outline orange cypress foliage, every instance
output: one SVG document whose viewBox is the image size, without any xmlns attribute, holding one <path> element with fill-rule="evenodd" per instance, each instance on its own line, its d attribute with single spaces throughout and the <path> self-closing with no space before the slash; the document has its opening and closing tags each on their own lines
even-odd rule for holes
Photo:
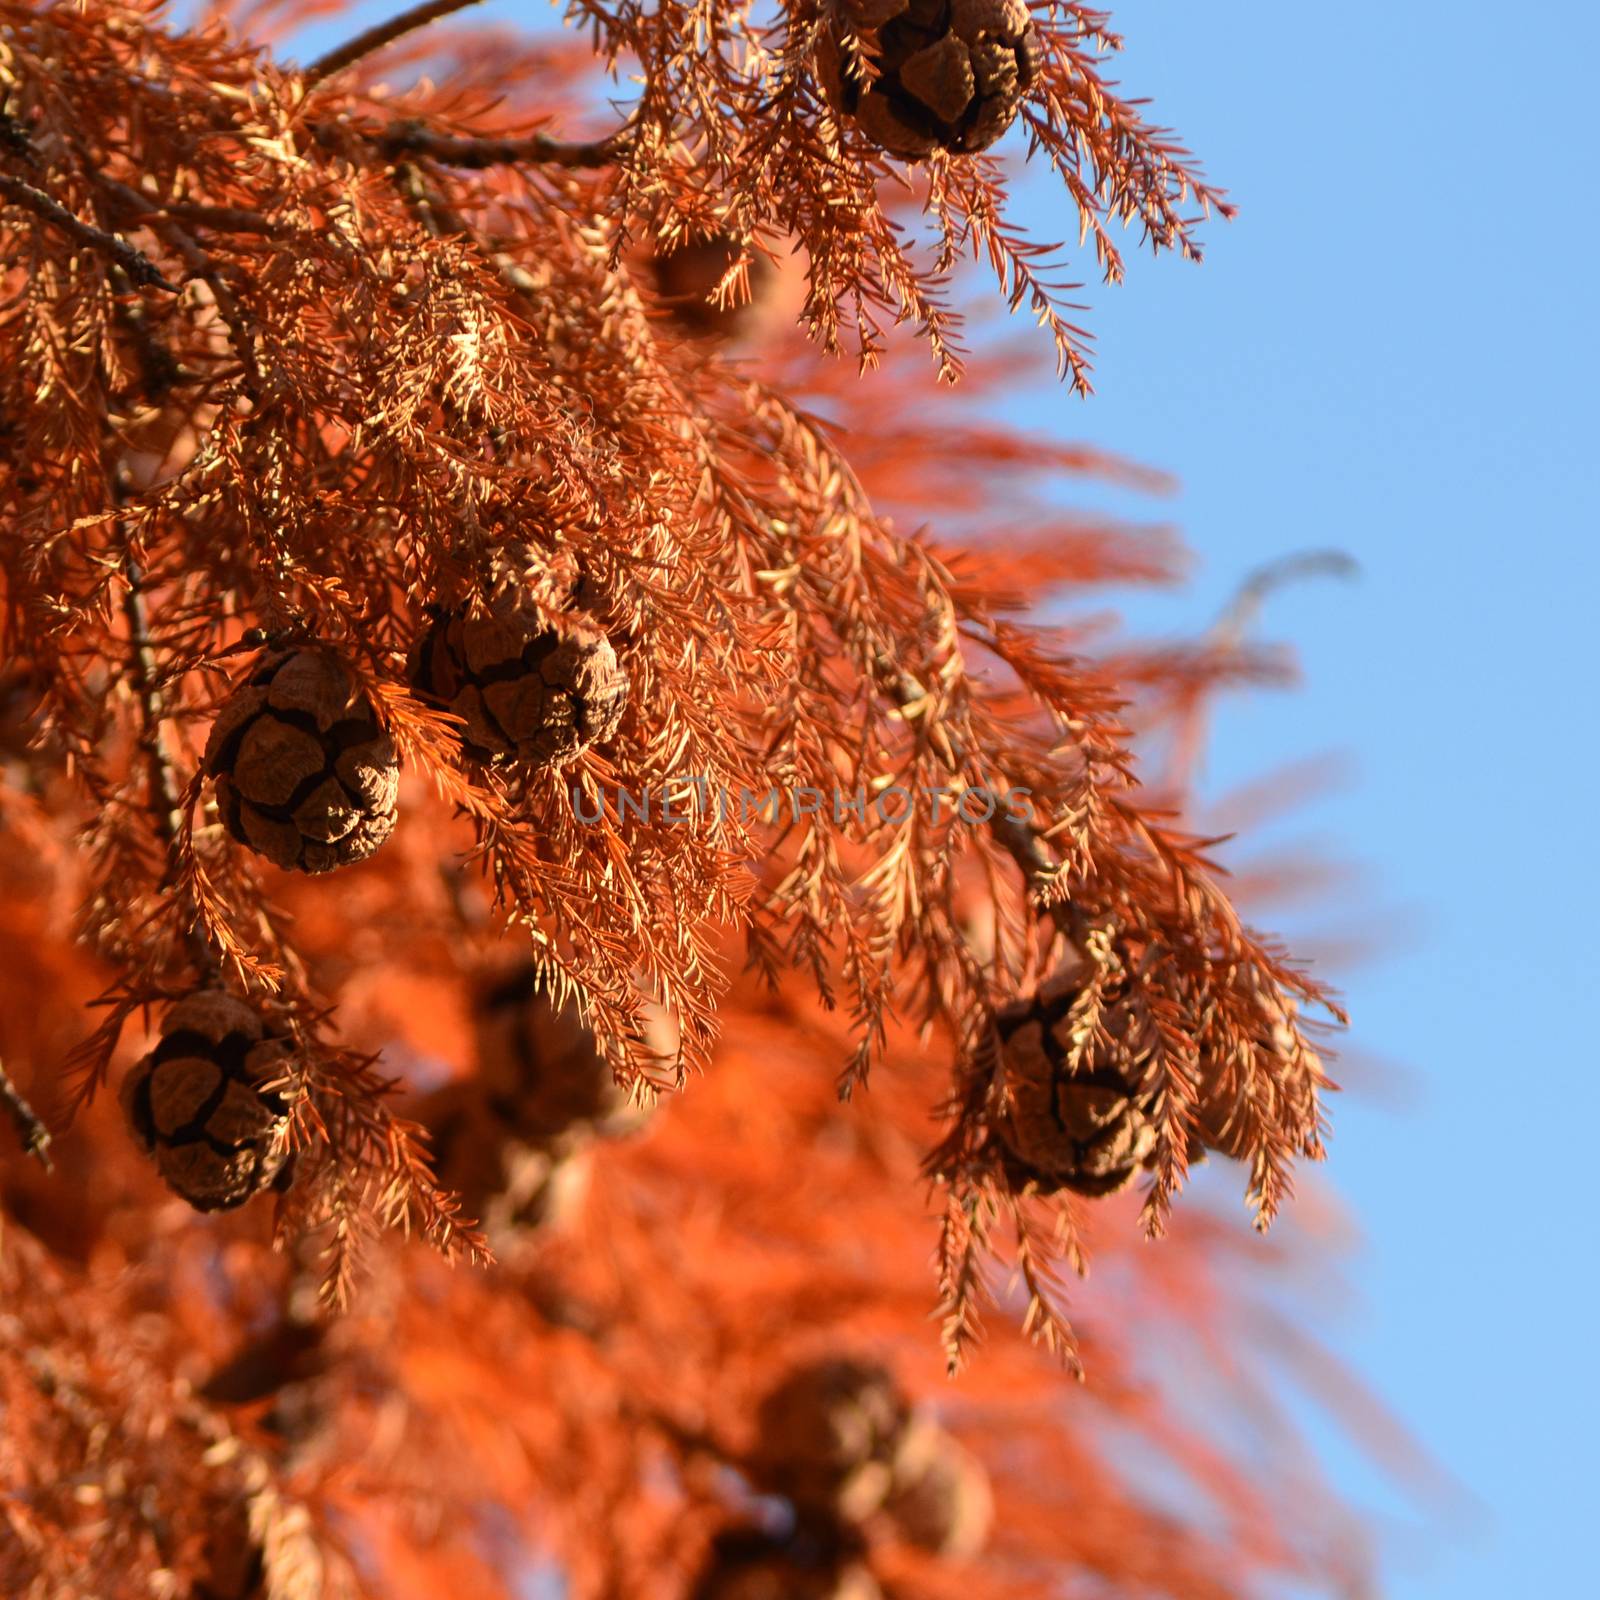
<svg viewBox="0 0 1600 1600">
<path fill-rule="evenodd" d="M 583 1596 L 742 1593 L 733 1551 L 760 1550 L 797 1593 L 1046 1595 L 1074 1572 L 1124 1594 L 1239 1595 L 1267 1571 L 1336 1579 L 1337 1505 L 1166 1410 L 1142 1386 L 1127 1318 L 1184 1315 L 1216 1356 L 1234 1349 L 1238 1241 L 1202 1210 L 1144 1254 L 1204 1146 L 1238 1158 L 1261 1227 L 1287 1196 L 1293 1159 L 1321 1156 L 1323 1075 L 1301 1019 L 1338 1013 L 1323 986 L 1239 918 L 1199 840 L 1139 792 L 1132 722 L 1189 718 L 1217 687 L 1276 665 L 1226 635 L 1192 652 L 1111 652 L 1024 619 L 1044 595 L 1177 575 L 1167 535 L 1054 513 L 1034 491 L 1063 472 L 1155 483 L 1137 469 L 984 422 L 980 402 L 1021 358 L 963 355 L 951 273 L 971 253 L 1050 329 L 1067 380 L 1086 383 L 1083 345 L 1037 246 L 1004 221 L 1005 168 L 990 154 L 891 158 L 818 85 L 819 50 L 870 77 L 887 6 L 574 3 L 589 48 L 431 28 L 469 0 L 418 6 L 303 69 L 248 41 L 317 7 L 269 4 L 183 32 L 134 0 L 0 4 L 0 499 L 5 661 L 0 846 L 8 889 L 0 1107 L 58 1167 L 8 1163 L 0 1212 L 0 1578 L 24 1595 L 514 1592 L 546 1568 Z M 841 1349 L 887 1365 L 916 1418 L 941 1413 L 983 1466 L 998 1511 L 980 1552 L 923 1549 L 887 1509 L 786 1524 L 752 1494 L 759 1401 L 800 1362 Z M 165 1192 L 100 1087 L 147 1053 L 176 1001 L 221 988 L 268 1020 L 288 1065 L 259 1091 L 289 1124 L 275 1195 L 199 1223 Z M 1110 224 L 1136 221 L 1153 246 L 1197 254 L 1185 205 L 1223 207 L 1175 144 L 1100 76 L 1107 21 L 1082 6 L 1035 3 L 1022 123 L 1063 184 L 1106 278 L 1121 276 Z M 1138 1073 L 1146 1180 L 1138 1200 L 1069 1201 L 1006 1154 L 1016 1116 L 998 1017 L 1063 970 L 1076 976 L 1058 1070 Z M 553 1133 L 520 1103 L 546 1037 L 575 1072 L 574 1025 L 642 1114 Z M 651 261 L 710 238 L 728 262 L 709 299 L 790 283 L 797 332 L 684 317 Z M 466 1127 L 475 1172 L 527 1178 L 495 1225 L 532 1234 L 500 1267 L 452 1272 L 397 1232 L 484 1264 L 488 1244 L 429 1161 Z M 1116 1427 L 1210 1490 L 1218 1516 L 1162 1513 L 1116 1457 Z M 1074 1334 L 1057 1278 L 1093 1246 L 1128 1284 Z M 524 963 L 507 992 L 566 1016 L 496 1034 L 481 1009 L 512 942 Z M 622 123 L 579 138 L 595 70 L 628 64 L 640 81 Z M 158 1047 L 227 1085 L 249 1040 L 183 1037 Z M 218 1107 L 183 1104 L 144 1144 L 216 1137 Z M 999 1331 L 959 1389 L 935 1391 L 988 1319 Z M 450 685 L 417 673 L 448 617 Z M 901 324 L 958 390 L 930 396 Z M 603 716 L 580 676 L 603 654 Z M 1093 1402 L 1059 1381 L 1087 1365 Z"/>
</svg>

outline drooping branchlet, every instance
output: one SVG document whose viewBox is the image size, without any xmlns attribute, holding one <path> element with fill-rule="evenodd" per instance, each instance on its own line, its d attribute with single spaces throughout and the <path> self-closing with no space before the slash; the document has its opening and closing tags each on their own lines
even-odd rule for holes
<svg viewBox="0 0 1600 1600">
<path fill-rule="evenodd" d="M 1199 1145 L 1233 1159 L 1249 1161 L 1262 1124 L 1317 1127 L 1320 1116 L 1320 1096 L 1332 1087 L 1320 1056 L 1302 1035 L 1299 1008 L 1293 997 L 1264 989 L 1255 994 L 1256 1022 L 1240 1051 L 1231 1058 L 1208 1061 L 1195 1112 L 1195 1138 Z"/>
</svg>

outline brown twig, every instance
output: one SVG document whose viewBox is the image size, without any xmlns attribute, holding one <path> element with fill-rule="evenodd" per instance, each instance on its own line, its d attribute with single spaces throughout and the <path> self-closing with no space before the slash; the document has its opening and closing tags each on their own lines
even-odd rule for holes
<svg viewBox="0 0 1600 1600">
<path fill-rule="evenodd" d="M 24 1150 L 41 1162 L 47 1171 L 54 1170 L 47 1151 L 52 1141 L 50 1132 L 43 1121 L 13 1084 L 2 1062 L 0 1062 L 0 1105 L 14 1125 Z"/>
<path fill-rule="evenodd" d="M 255 211 L 243 208 L 190 203 L 172 202 L 164 205 L 155 213 L 215 231 L 255 234 L 271 238 L 287 237 L 288 230 L 281 224 Z"/>
<path fill-rule="evenodd" d="M 124 566 L 127 583 L 122 609 L 128 627 L 133 686 L 142 714 L 141 745 L 146 757 L 152 807 L 157 832 L 166 847 L 167 869 L 164 882 L 177 877 L 183 824 L 183 798 L 163 741 L 164 704 L 158 685 L 158 669 L 143 589 L 144 575 L 131 553 L 124 553 Z M 202 974 L 213 974 L 217 969 L 217 960 L 196 919 L 185 930 L 184 937 L 194 964 Z"/>
<path fill-rule="evenodd" d="M 425 0 L 393 18 L 378 24 L 314 61 L 305 69 L 304 78 L 307 85 L 313 85 L 343 70 L 398 39 L 479 2 L 476 0 Z"/>
<path fill-rule="evenodd" d="M 34 185 L 7 174 L 0 174 L 0 195 L 27 209 L 83 244 L 110 258 L 136 284 L 176 294 L 179 289 L 167 280 L 149 257 L 122 237 L 85 222 Z"/>
<path fill-rule="evenodd" d="M 170 848 L 178 839 L 181 822 L 181 801 L 179 787 L 158 735 L 164 712 L 157 687 L 158 668 L 150 633 L 148 611 L 142 590 L 143 572 L 130 554 L 125 561 L 127 585 L 122 606 L 129 630 L 134 686 L 145 717 L 144 744 L 149 763 L 152 795 L 159 803 L 157 814 L 159 832 Z"/>
<path fill-rule="evenodd" d="M 132 286 L 120 267 L 112 267 L 112 284 L 119 296 L 115 309 L 116 322 L 125 331 L 134 347 L 138 362 L 141 388 L 146 398 L 159 403 L 175 385 L 195 375 L 188 372 L 152 330 L 143 301 L 122 298 L 130 295 Z"/>
<path fill-rule="evenodd" d="M 539 133 L 515 139 L 461 138 L 436 133 L 415 122 L 407 121 L 396 124 L 377 139 L 378 148 L 388 156 L 411 154 L 424 156 L 448 165 L 471 170 L 530 162 L 576 168 L 600 168 L 614 161 L 626 146 L 623 134 L 614 134 L 599 140 L 584 142 L 560 141 Z"/>
<path fill-rule="evenodd" d="M 429 186 L 420 168 L 409 162 L 401 162 L 394 170 L 394 182 L 431 237 L 444 238 L 454 235 L 473 235 L 473 231 L 464 219 L 441 199 Z M 537 295 L 537 286 L 527 271 L 515 263 L 496 256 L 495 263 L 505 282 L 516 293 L 529 296 Z"/>
<path fill-rule="evenodd" d="M 165 207 L 151 205 L 148 198 L 124 183 L 100 173 L 94 180 L 121 206 L 156 231 L 183 260 L 190 276 L 207 284 L 235 354 L 243 369 L 247 392 L 257 396 L 264 385 L 256 354 L 249 320 L 218 265 Z"/>
<path fill-rule="evenodd" d="M 1290 554 L 1254 570 L 1242 581 L 1228 605 L 1212 627 L 1212 639 L 1229 647 L 1237 645 L 1264 601 L 1276 590 L 1300 579 L 1327 576 L 1350 580 L 1360 576 L 1359 564 L 1346 552 L 1339 549 L 1315 549 Z"/>
</svg>

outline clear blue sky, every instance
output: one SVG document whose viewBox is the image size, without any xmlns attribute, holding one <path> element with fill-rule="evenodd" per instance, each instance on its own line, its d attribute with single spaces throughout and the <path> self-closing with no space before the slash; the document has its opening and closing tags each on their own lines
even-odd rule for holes
<svg viewBox="0 0 1600 1600">
<path fill-rule="evenodd" d="M 1190 592 L 1138 606 L 1140 623 L 1174 632 L 1209 619 L 1243 572 L 1290 549 L 1337 545 L 1359 558 L 1362 581 L 1288 589 L 1269 604 L 1262 633 L 1297 644 L 1307 673 L 1301 692 L 1237 700 L 1219 719 L 1209 787 L 1218 792 L 1294 755 L 1349 751 L 1356 779 L 1299 820 L 1368 870 L 1352 899 L 1392 918 L 1397 948 L 1343 979 L 1361 1047 L 1408 1064 L 1413 1093 L 1398 1111 L 1348 1095 L 1337 1107 L 1331 1178 L 1365 1231 L 1356 1277 L 1364 1293 L 1334 1331 L 1337 1342 L 1482 1503 L 1446 1528 L 1390 1547 L 1383 1592 L 1404 1600 L 1577 1592 L 1593 1564 L 1587 1545 L 1596 1504 L 1595 1268 L 1587 1133 L 1600 1111 L 1585 1019 L 1600 958 L 1600 877 L 1587 831 L 1600 772 L 1594 752 L 1600 506 L 1594 184 L 1579 155 L 1590 147 L 1600 23 L 1591 4 L 1416 0 L 1323 7 L 1241 0 L 1125 0 L 1112 11 L 1129 44 L 1116 76 L 1178 130 L 1242 208 L 1234 225 L 1213 229 L 1204 266 L 1152 262 L 1118 290 L 1092 292 L 1098 394 L 1055 411 L 1061 431 L 1153 460 L 1183 480 L 1177 516 L 1204 561 Z M 1340 1471 L 1358 1495 L 1372 1488 L 1356 1464 Z"/>
<path fill-rule="evenodd" d="M 1360 559 L 1362 582 L 1296 587 L 1271 601 L 1262 631 L 1297 644 L 1307 672 L 1303 691 L 1235 701 L 1220 719 L 1209 775 L 1215 793 L 1298 756 L 1349 751 L 1356 779 L 1296 820 L 1368 871 L 1354 895 L 1399 946 L 1344 980 L 1362 1049 L 1406 1063 L 1413 1093 L 1398 1110 L 1350 1095 L 1338 1106 L 1332 1178 L 1362 1225 L 1361 1294 L 1330 1334 L 1476 1497 L 1479 1509 L 1388 1546 L 1383 1592 L 1400 1600 L 1520 1596 L 1579 1587 L 1596 1500 L 1595 1264 L 1586 1137 L 1600 1118 L 1584 1019 L 1599 951 L 1600 881 L 1587 828 L 1598 776 L 1593 746 L 1600 453 L 1596 436 L 1595 179 L 1589 167 L 1600 8 L 1574 0 L 1506 8 L 1470 0 L 1307 6 L 1251 0 L 1124 0 L 1114 14 L 1130 45 L 1117 76 L 1179 131 L 1243 208 L 1236 224 L 1212 229 L 1205 266 L 1141 266 L 1124 289 L 1091 293 L 1099 349 L 1095 398 L 1029 397 L 1018 415 L 1173 470 L 1184 485 L 1174 510 L 1204 561 L 1186 593 L 1140 602 L 1134 620 L 1154 631 L 1190 631 L 1210 618 L 1245 571 L 1290 549 L 1336 545 Z M 1361 1498 L 1378 1489 L 1354 1457 L 1334 1453 L 1335 1472 Z M 547 23 L 547 6 L 501 2 L 491 12 Z M 1072 228 L 1040 208 L 1035 230 L 1056 238 Z M 313 29 L 306 54 L 349 26 Z"/>
</svg>

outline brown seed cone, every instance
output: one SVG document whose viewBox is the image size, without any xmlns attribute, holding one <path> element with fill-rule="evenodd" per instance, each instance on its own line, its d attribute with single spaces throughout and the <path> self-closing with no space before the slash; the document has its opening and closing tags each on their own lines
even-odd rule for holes
<svg viewBox="0 0 1600 1600">
<path fill-rule="evenodd" d="M 1014 1179 L 1037 1182 L 1046 1193 L 1065 1189 L 1094 1198 L 1125 1188 L 1153 1154 L 1157 1136 L 1151 1117 L 1156 1092 L 1146 1056 L 1127 1059 L 1092 1042 L 1075 1070 L 1070 1070 L 1072 1009 L 1081 992 L 1075 970 L 1063 970 L 1042 983 L 1034 995 L 1013 1002 L 997 1014 L 1006 1084 L 1013 1102 L 994 1128 Z M 1102 1001 L 1102 1024 L 1115 1038 L 1125 1037 L 1131 1022 L 1113 987 Z"/>
<path fill-rule="evenodd" d="M 500 975 L 483 987 L 474 1009 L 478 1078 L 493 1110 L 506 1126 L 533 1140 L 552 1141 L 576 1132 L 616 1135 L 640 1126 L 648 1112 L 631 1103 L 573 1004 L 558 1008 L 545 990 L 536 968 L 526 963 Z M 645 1018 L 645 1042 L 659 1054 L 670 1054 L 675 1047 L 669 1015 L 660 1006 L 651 1006 Z"/>
<path fill-rule="evenodd" d="M 174 1005 L 163 1020 L 161 1043 L 126 1074 L 120 1094 L 130 1127 L 140 1148 L 152 1158 L 169 1187 L 201 1212 L 236 1208 L 269 1185 L 281 1172 L 287 1155 L 288 1104 L 283 1090 L 266 1087 L 283 1076 L 288 1063 L 288 1041 L 268 1034 L 260 1017 L 247 1005 L 222 991 L 201 991 Z"/>
<path fill-rule="evenodd" d="M 831 103 L 886 152 L 913 160 L 942 149 L 959 154 L 980 151 L 994 143 L 1009 127 L 1042 67 L 1042 51 L 1025 0 L 845 0 L 845 10 L 856 30 L 876 30 L 878 76 L 869 82 L 847 59 L 837 39 L 825 32 L 818 50 L 818 77 Z"/>
<path fill-rule="evenodd" d="M 819 1517 L 830 1521 L 859 1522 L 881 1508 L 891 1486 L 893 1465 L 911 1419 L 908 1401 L 887 1371 L 874 1363 L 846 1358 L 830 1358 L 797 1370 L 763 1400 L 757 1415 L 758 1439 L 749 1464 L 751 1477 L 762 1489 L 788 1498 L 803 1517 Z"/>
<path fill-rule="evenodd" d="M 627 703 L 628 681 L 609 639 L 592 624 L 574 619 L 560 629 L 548 625 L 526 601 L 511 591 L 499 598 L 489 612 L 472 615 L 463 610 L 437 613 L 419 640 L 412 662 L 411 682 L 419 697 L 463 718 L 462 749 L 469 758 L 484 763 L 518 761 L 533 767 L 562 762 L 615 733 Z"/>
<path fill-rule="evenodd" d="M 882 1600 L 882 1591 L 866 1567 L 842 1554 L 802 1547 L 804 1541 L 792 1540 L 786 1544 L 757 1529 L 732 1529 L 719 1536 L 693 1593 L 693 1600 Z"/>
<path fill-rule="evenodd" d="M 218 810 L 233 837 L 281 867 L 314 874 L 362 861 L 379 850 L 395 825 L 399 764 L 392 742 L 346 668 L 330 650 L 313 646 L 263 655 L 220 710 L 206 746 L 202 768 L 214 779 Z"/>
<path fill-rule="evenodd" d="M 940 1556 L 971 1558 L 984 1546 L 993 1522 L 993 1496 L 987 1472 L 980 1461 L 945 1430 L 926 1418 L 914 1419 L 894 1463 L 891 1488 L 885 1506 L 886 1513 L 907 1541 Z"/>
</svg>

